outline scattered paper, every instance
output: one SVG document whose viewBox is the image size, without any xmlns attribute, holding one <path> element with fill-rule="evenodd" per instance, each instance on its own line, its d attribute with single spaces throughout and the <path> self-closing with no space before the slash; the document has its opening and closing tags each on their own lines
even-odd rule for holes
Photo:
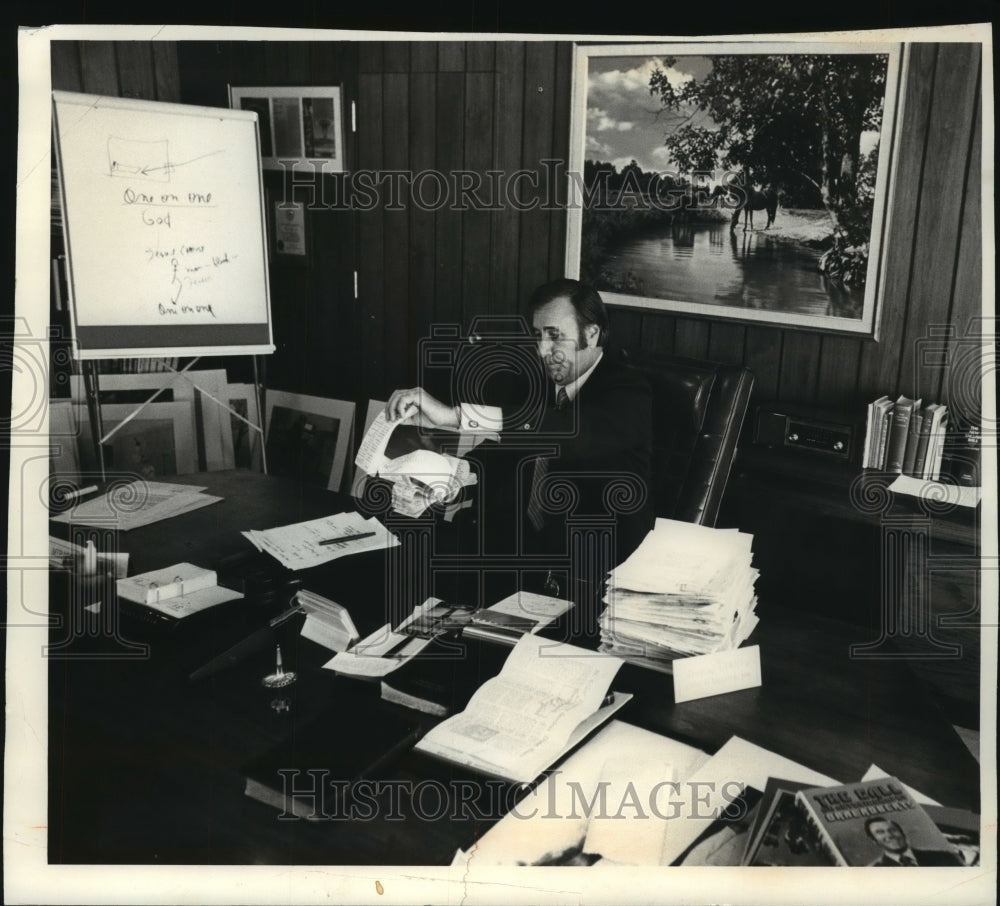
<svg viewBox="0 0 1000 906">
<path fill-rule="evenodd" d="M 761 680 L 760 649 L 755 645 L 749 647 L 692 657 L 676 659 L 673 666 L 675 702 L 683 702 L 760 686 Z"/>
<path fill-rule="evenodd" d="M 683 797 L 668 822 L 660 861 L 660 865 L 669 865 L 679 856 L 711 825 L 717 814 L 728 806 L 739 786 L 749 786 L 763 791 L 770 776 L 822 786 L 836 785 L 840 781 L 815 771 L 795 761 L 734 736 L 688 780 L 688 788 L 699 788 L 699 797 Z"/>
<path fill-rule="evenodd" d="M 454 501 L 463 487 L 476 483 L 477 477 L 471 471 L 468 462 L 461 458 L 424 449 L 415 450 L 401 456 L 387 459 L 385 452 L 390 438 L 396 426 L 403 423 L 420 424 L 413 412 L 391 424 L 381 410 L 369 426 L 355 460 L 358 469 L 369 476 L 378 476 L 392 483 L 392 507 L 395 512 L 415 518 L 420 516 L 431 506 L 448 504 Z M 459 452 L 463 454 L 476 443 L 462 445 L 460 438 Z M 359 489 L 356 485 L 353 493 L 357 496 Z M 455 510 L 451 510 L 448 517 L 453 517 Z"/>
<path fill-rule="evenodd" d="M 617 754 L 605 761 L 597 786 L 598 808 L 590 814 L 582 852 L 617 864 L 634 865 L 657 865 L 662 848 L 662 833 L 653 832 L 654 828 L 662 832 L 662 825 L 650 827 L 658 815 L 670 815 L 669 799 L 677 779 L 672 765 L 663 760 L 642 760 L 632 757 L 624 760 Z"/>
<path fill-rule="evenodd" d="M 193 593 L 157 601 L 149 602 L 141 605 L 179 619 L 228 601 L 241 599 L 245 596 L 240 592 L 216 585 Z"/>
<path fill-rule="evenodd" d="M 597 818 L 629 813 L 632 800 L 627 784 L 620 796 L 606 793 L 602 810 L 600 798 L 601 782 L 614 781 L 609 775 L 616 763 L 637 766 L 637 777 L 646 784 L 662 771 L 661 781 L 683 782 L 708 761 L 709 756 L 697 748 L 617 720 L 613 720 L 521 800 L 516 807 L 488 831 L 466 852 L 456 855 L 456 864 L 481 866 L 502 865 L 567 865 L 587 851 L 588 826 Z M 643 857 L 658 865 L 666 822 L 648 810 L 648 799 L 642 803 L 648 818 L 635 822 L 644 826 L 650 849 L 643 845 Z M 671 802 L 676 795 L 669 786 L 656 789 L 655 799 L 661 814 L 669 816 L 673 809 Z M 624 862 L 635 861 L 618 852 Z M 582 803 L 595 803 L 590 811 Z M 622 820 L 611 819 L 614 824 L 623 824 Z"/>
<path fill-rule="evenodd" d="M 376 550 L 383 550 L 399 544 L 399 540 L 374 517 L 365 518 L 357 512 L 347 512 L 266 530 L 249 530 L 242 533 L 259 551 L 269 553 L 290 570 L 296 570 L 314 567 L 348 555 Z"/>
<path fill-rule="evenodd" d="M 359 642 L 352 649 L 337 654 L 323 666 L 340 674 L 365 678 L 375 678 L 384 676 L 396 669 L 421 651 L 430 643 L 431 639 L 392 631 L 388 623 Z"/>
<path fill-rule="evenodd" d="M 981 499 L 982 488 L 942 483 L 943 482 L 903 475 L 899 475 L 889 487 L 890 491 L 923 498 L 944 505 L 950 504 L 970 508 L 976 507 Z"/>
<path fill-rule="evenodd" d="M 923 793 L 905 784 L 902 784 L 907 793 L 916 801 L 924 805 L 940 806 L 942 804 Z M 873 763 L 861 778 L 862 782 L 878 779 L 888 779 L 892 776 Z"/>
<path fill-rule="evenodd" d="M 122 531 L 127 531 L 155 523 L 218 502 L 223 498 L 202 493 L 205 488 L 162 482 L 137 481 L 126 485 L 112 486 L 106 493 L 76 505 L 64 512 L 50 517 L 55 522 L 111 528 Z"/>
</svg>

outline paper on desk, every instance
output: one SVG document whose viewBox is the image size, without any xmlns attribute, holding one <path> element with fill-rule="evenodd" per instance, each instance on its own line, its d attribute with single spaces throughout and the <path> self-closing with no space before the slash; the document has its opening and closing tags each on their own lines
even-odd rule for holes
<svg viewBox="0 0 1000 906">
<path fill-rule="evenodd" d="M 519 616 L 527 616 L 541 621 L 542 625 L 559 617 L 572 607 L 572 602 L 565 599 L 553 597 L 525 591 L 517 591 L 488 608 L 493 611 Z"/>
<path fill-rule="evenodd" d="M 188 512 L 219 501 L 221 497 L 201 493 L 205 488 L 161 482 L 135 481 L 127 485 L 111 487 L 107 493 L 80 503 L 68 510 L 50 518 L 56 522 L 107 527 L 128 531 Z"/>
<path fill-rule="evenodd" d="M 141 605 L 177 618 L 182 618 L 228 601 L 243 599 L 243 593 L 217 585 L 185 595 L 179 596 Z"/>
<path fill-rule="evenodd" d="M 651 819 L 655 819 L 654 806 L 661 815 L 670 815 L 670 793 L 677 778 L 672 764 L 661 760 L 637 760 L 631 757 L 623 760 L 619 753 L 608 759 L 602 769 L 597 788 L 606 798 L 607 808 L 591 813 L 582 851 L 589 854 L 600 854 L 603 859 L 626 865 L 658 865 L 662 848 L 662 838 L 651 829 Z"/>
<path fill-rule="evenodd" d="M 612 780 L 608 766 L 627 763 L 645 783 L 660 775 L 660 781 L 675 781 L 681 784 L 707 761 L 709 756 L 697 748 L 617 720 L 612 720 L 522 799 L 515 809 L 483 835 L 467 853 L 460 852 L 453 863 L 479 866 L 525 864 L 566 864 L 561 855 L 585 850 L 585 839 L 599 807 L 600 782 Z M 643 858 L 658 864 L 662 842 L 662 822 L 647 810 L 648 820 L 638 820 L 637 824 L 644 825 L 648 839 L 642 845 Z M 657 790 L 656 800 L 663 814 L 670 815 L 670 786 Z M 605 794 L 606 815 L 616 814 L 622 801 L 621 796 Z M 600 835 L 597 842 L 617 854 L 623 863 L 631 861 L 611 843 L 600 842 Z M 589 816 L 581 802 L 597 802 Z M 607 825 L 621 825 L 624 821 L 611 819 Z M 656 852 L 647 852 L 647 846 L 656 843 Z"/>
<path fill-rule="evenodd" d="M 367 678 L 375 678 L 384 676 L 396 669 L 425 648 L 430 642 L 431 638 L 422 638 L 404 633 L 393 632 L 387 623 L 359 642 L 349 651 L 338 653 L 322 667 L 344 675 Z"/>
<path fill-rule="evenodd" d="M 241 533 L 259 550 L 271 554 L 289 569 L 296 570 L 317 566 L 351 554 L 387 549 L 400 543 L 375 517 L 365 518 L 357 512 L 345 512 L 305 522 L 264 530 L 249 530 Z M 373 533 L 370 537 L 330 544 L 320 544 L 321 541 L 352 535 L 364 534 Z"/>
<path fill-rule="evenodd" d="M 898 777 L 895 779 L 900 780 L 904 788 L 915 801 L 925 805 L 939 806 L 942 804 L 923 793 L 905 784 Z M 861 778 L 862 782 L 878 779 L 887 779 L 892 776 L 873 763 Z"/>
<path fill-rule="evenodd" d="M 948 484 L 942 482 L 919 478 L 900 474 L 889 487 L 889 491 L 920 497 L 942 504 L 948 504 L 971 508 L 977 506 L 981 498 L 982 489 L 978 487 Z"/>
<path fill-rule="evenodd" d="M 769 777 L 776 777 L 823 786 L 837 785 L 840 781 L 818 772 L 790 759 L 734 736 L 688 780 L 688 786 L 699 791 L 698 799 L 688 795 L 678 800 L 678 807 L 667 822 L 660 864 L 669 866 L 715 820 L 714 816 L 729 805 L 738 783 L 763 791 Z"/>
</svg>

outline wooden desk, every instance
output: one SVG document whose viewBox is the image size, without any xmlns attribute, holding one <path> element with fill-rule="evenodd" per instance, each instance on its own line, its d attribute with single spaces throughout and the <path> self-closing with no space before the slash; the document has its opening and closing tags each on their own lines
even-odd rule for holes
<svg viewBox="0 0 1000 906">
<path fill-rule="evenodd" d="M 740 453 L 728 486 L 718 525 L 735 526 L 754 535 L 754 563 L 762 571 L 757 588 L 764 610 L 776 604 L 830 616 L 865 628 L 860 642 L 876 642 L 898 613 L 907 615 L 905 632 L 898 621 L 885 642 L 886 651 L 909 659 L 911 669 L 958 725 L 974 728 L 979 726 L 980 680 L 980 509 L 941 505 L 886 490 L 895 477 L 869 471 L 862 473 L 847 464 L 831 464 L 809 452 L 796 455 L 751 447 Z"/>
<path fill-rule="evenodd" d="M 205 619 L 197 631 L 150 638 L 150 656 L 139 661 L 110 656 L 117 643 L 80 637 L 50 660 L 49 859 L 54 863 L 446 864 L 499 816 L 428 819 L 402 804 L 402 820 L 389 820 L 386 812 L 367 822 L 279 820 L 275 810 L 243 796 L 242 764 L 321 712 L 348 700 L 375 715 L 378 688 L 321 670 L 330 653 L 296 636 L 296 627 L 286 627 L 282 645 L 289 667 L 298 671 L 289 713 L 275 711 L 259 679 L 273 668 L 273 649 L 264 649 L 227 671 L 193 686 L 186 677 L 191 664 L 223 649 L 249 626 L 262 624 L 290 591 L 283 579 L 295 578 L 348 606 L 362 634 L 386 621 L 385 555 L 365 554 L 293 576 L 271 568 L 267 593 Z M 805 613 L 770 609 L 751 640 L 762 646 L 763 688 L 673 705 L 670 677 L 626 666 L 615 685 L 637 695 L 620 717 L 714 752 L 734 733 L 845 781 L 856 779 L 873 762 L 949 805 L 979 809 L 979 767 L 942 715 L 924 701 L 905 663 L 889 660 L 851 661 L 846 647 L 859 639 L 852 627 Z M 223 562 L 251 572 L 269 557 L 239 558 L 249 547 L 238 531 L 284 524 L 337 511 L 346 501 L 329 493 L 250 473 L 215 473 L 191 477 L 225 499 L 220 503 L 119 537 L 137 572 L 187 559 L 206 567 Z M 469 646 L 479 682 L 498 670 L 507 649 Z M 389 777 L 401 783 L 421 781 L 420 764 L 404 758 Z M 53 610 L 65 609 L 66 585 L 53 580 Z M 365 727 L 344 726 L 343 745 L 356 745 Z M 461 776 L 441 765 L 438 776 L 447 780 Z"/>
</svg>

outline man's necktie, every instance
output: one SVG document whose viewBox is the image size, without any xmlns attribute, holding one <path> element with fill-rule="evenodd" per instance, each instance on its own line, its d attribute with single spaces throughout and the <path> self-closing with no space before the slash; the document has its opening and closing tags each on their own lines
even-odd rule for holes
<svg viewBox="0 0 1000 906">
<path fill-rule="evenodd" d="M 914 867 L 918 865 L 916 861 L 911 855 L 905 854 L 900 857 L 899 861 L 902 866 L 909 866 Z"/>
<path fill-rule="evenodd" d="M 529 520 L 534 528 L 540 531 L 544 523 L 544 512 L 541 502 L 541 486 L 548 470 L 548 459 L 544 457 L 536 457 L 531 487 L 529 495 L 527 511 Z M 556 394 L 555 407 L 558 410 L 564 409 L 569 402 L 567 392 L 564 387 L 559 387 Z"/>
</svg>

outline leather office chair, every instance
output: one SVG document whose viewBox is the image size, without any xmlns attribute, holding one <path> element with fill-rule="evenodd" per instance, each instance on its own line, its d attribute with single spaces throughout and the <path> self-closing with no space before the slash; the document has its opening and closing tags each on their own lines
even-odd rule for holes
<svg viewBox="0 0 1000 906">
<path fill-rule="evenodd" d="M 753 383 L 753 374 L 745 367 L 674 356 L 658 355 L 642 351 L 621 350 L 622 359 L 643 373 L 651 384 L 654 398 L 653 453 L 653 493 L 655 515 L 710 526 L 714 526 L 735 454 Z"/>
</svg>

